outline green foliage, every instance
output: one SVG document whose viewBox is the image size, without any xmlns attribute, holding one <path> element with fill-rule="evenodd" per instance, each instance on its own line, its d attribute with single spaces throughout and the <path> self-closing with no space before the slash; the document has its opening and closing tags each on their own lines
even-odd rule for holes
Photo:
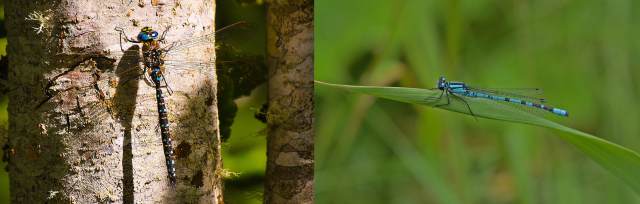
<svg viewBox="0 0 640 204">
<path fill-rule="evenodd" d="M 265 128 L 264 124 L 254 118 L 252 109 L 260 107 L 266 100 L 266 89 L 262 88 L 253 91 L 250 98 L 242 98 L 235 100 L 240 95 L 246 94 L 248 90 L 253 90 L 251 83 L 256 81 L 242 84 L 238 86 L 238 82 L 224 82 L 224 85 L 233 85 L 222 93 L 227 94 L 224 99 L 218 97 L 218 103 L 226 101 L 226 105 L 219 106 L 221 136 L 225 134 L 224 131 L 231 131 L 231 135 L 226 141 L 232 145 L 229 149 L 222 149 L 224 168 L 234 172 L 244 172 L 239 178 L 226 179 L 225 184 L 225 197 L 228 202 L 237 204 L 262 203 L 258 200 L 250 199 L 244 192 L 262 191 L 264 187 L 264 174 L 266 167 L 266 139 L 258 137 L 246 137 L 249 135 L 253 135 Z M 216 27 L 220 28 L 241 21 L 250 21 L 260 25 L 257 35 L 248 42 L 236 49 L 253 53 L 265 57 L 265 45 L 266 38 L 264 26 L 266 13 L 264 5 L 256 6 L 240 7 L 233 1 L 216 1 Z M 264 60 L 259 58 L 259 63 L 252 63 L 257 60 L 255 56 L 243 55 L 236 55 L 230 57 L 241 57 L 228 59 L 217 58 L 218 62 L 231 60 L 248 62 L 259 67 L 263 66 Z M 233 80 L 239 68 L 234 71 L 226 70 L 229 75 L 217 78 L 221 80 Z M 235 104 L 237 104 L 237 111 L 233 110 Z M 228 127 L 229 123 L 234 125 Z M 257 77 L 249 77 L 254 79 Z M 232 109 L 223 108 L 228 107 Z"/>
<path fill-rule="evenodd" d="M 640 94 L 640 71 L 636 53 L 640 53 L 638 3 L 633 1 L 555 1 L 551 0 L 521 1 L 480 0 L 476 1 L 445 1 L 326 0 L 315 2 L 315 80 L 337 84 L 349 84 L 366 86 L 434 88 L 439 76 L 476 86 L 494 88 L 542 88 L 546 93 L 534 96 L 550 100 L 548 105 L 570 111 L 570 118 L 549 114 L 546 119 L 528 118 L 506 118 L 510 115 L 472 106 L 474 112 L 483 112 L 478 122 L 468 114 L 456 114 L 442 109 L 340 91 L 328 86 L 315 84 L 315 157 L 316 203 L 640 203 L 640 197 L 629 182 L 636 182 L 625 175 L 634 164 L 615 165 L 635 158 L 635 153 L 621 150 L 614 143 L 636 152 L 640 152 Z M 467 107 L 452 98 L 451 111 L 468 113 Z M 556 126 L 539 127 L 556 123 L 592 135 L 598 135 L 602 140 Z M 437 92 L 418 92 L 420 103 L 433 103 L 425 98 Z M 527 124 L 503 121 L 516 119 Z M 499 121 L 485 118 L 506 117 Z M 610 161 L 614 155 L 624 155 Z"/>
<path fill-rule="evenodd" d="M 474 114 L 478 117 L 535 125 L 545 127 L 555 132 L 568 142 L 570 143 L 628 185 L 640 195 L 640 173 L 640 155 L 630 150 L 594 136 L 575 130 L 513 108 L 504 104 L 496 104 L 501 108 L 499 109 L 489 106 L 479 100 L 487 100 L 487 99 L 465 97 L 464 99 L 473 107 Z M 315 81 L 319 83 L 357 93 L 365 94 L 418 105 L 434 106 L 438 104 L 446 103 L 446 98 L 438 99 L 426 99 L 429 97 L 438 97 L 442 92 L 422 89 L 394 87 L 371 87 L 330 84 Z M 437 107 L 443 109 L 471 115 L 465 103 L 450 96 L 451 100 L 451 104 Z M 518 115 L 511 114 L 502 110 L 509 110 Z"/>
<path fill-rule="evenodd" d="M 231 126 L 238 110 L 235 100 L 244 96 L 249 96 L 254 89 L 259 85 L 266 82 L 266 75 L 267 69 L 262 56 L 236 50 L 217 56 L 216 68 L 216 72 L 218 79 L 218 90 L 217 94 L 220 124 L 220 130 L 221 138 L 224 142 L 231 136 Z"/>
</svg>

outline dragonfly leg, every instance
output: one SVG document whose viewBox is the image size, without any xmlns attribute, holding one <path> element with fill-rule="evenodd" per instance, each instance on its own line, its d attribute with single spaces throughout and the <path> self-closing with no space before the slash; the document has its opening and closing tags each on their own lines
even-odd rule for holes
<svg viewBox="0 0 640 204">
<path fill-rule="evenodd" d="M 165 78 L 164 74 L 162 78 L 165 84 L 166 89 L 167 87 L 167 91 L 169 94 L 169 96 L 171 96 L 173 92 L 172 90 L 166 81 L 166 76 Z"/>
<path fill-rule="evenodd" d="M 121 50 L 124 51 L 124 49 L 122 47 L 121 37 L 123 34 L 125 38 L 128 42 L 137 43 L 142 43 L 139 41 L 129 39 L 124 30 L 124 29 L 121 28 L 116 26 L 115 29 L 115 30 L 120 32 L 121 35 L 119 39 L 120 43 Z"/>
<path fill-rule="evenodd" d="M 166 34 L 171 26 L 167 27 L 167 28 L 163 33 L 161 38 L 157 40 L 159 41 L 163 41 L 165 38 Z"/>
<path fill-rule="evenodd" d="M 449 94 L 447 91 L 446 94 L 448 103 L 446 104 L 438 104 L 434 106 L 434 108 L 441 105 L 449 105 L 450 103 Z M 442 98 L 442 93 L 440 97 L 441 98 L 437 98 L 440 99 Z M 435 98 L 437 97 L 432 97 Z M 444 91 L 443 92 L 444 94 Z"/>
<path fill-rule="evenodd" d="M 453 96 L 463 101 L 464 102 L 465 102 L 469 109 L 471 114 L 473 114 L 471 115 L 475 117 L 474 118 L 478 121 L 477 117 L 474 115 L 469 105 L 465 100 L 460 97 L 455 95 L 452 93 Z"/>
<path fill-rule="evenodd" d="M 444 90 L 443 90 L 440 96 L 441 97 L 432 97 L 434 96 L 429 97 L 426 99 L 424 100 L 430 99 L 428 98 L 432 98 L 441 99 L 444 93 Z"/>
<path fill-rule="evenodd" d="M 164 80 L 165 85 L 164 88 L 165 86 L 170 97 L 173 93 L 173 91 L 172 90 L 166 81 L 166 76 L 162 73 L 164 72 L 160 71 L 156 73 L 157 74 L 160 76 L 161 76 L 163 82 Z"/>
</svg>

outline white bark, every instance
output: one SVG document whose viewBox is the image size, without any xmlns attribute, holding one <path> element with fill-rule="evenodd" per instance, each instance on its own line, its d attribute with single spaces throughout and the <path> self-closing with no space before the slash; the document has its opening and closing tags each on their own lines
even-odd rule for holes
<svg viewBox="0 0 640 204">
<path fill-rule="evenodd" d="M 151 26 L 161 33 L 168 27 L 167 39 L 168 43 L 214 32 L 215 2 L 191 0 L 163 0 L 125 1 L 74 0 L 58 1 L 23 1 L 5 1 L 5 16 L 8 33 L 8 47 L 10 87 L 9 98 L 9 144 L 14 151 L 10 156 L 10 168 L 11 201 L 17 203 L 71 202 L 84 203 L 109 202 L 218 203 L 223 200 L 222 164 L 219 153 L 219 136 L 215 89 L 216 85 L 215 72 L 199 72 L 167 69 L 165 73 L 168 85 L 175 91 L 171 96 L 164 90 L 176 156 L 177 189 L 169 187 L 158 123 L 157 108 L 154 96 L 155 91 L 148 80 L 136 79 L 124 82 L 136 75 L 131 73 L 115 75 L 133 66 L 118 62 L 112 65 L 99 58 L 67 57 L 54 56 L 58 52 L 83 52 L 119 51 L 119 33 L 113 29 L 117 26 L 124 28 L 129 37 L 135 37 L 142 27 Z M 174 59 L 193 60 L 214 59 L 214 46 L 202 46 L 175 55 Z M 55 76 L 60 76 L 51 90 L 54 97 L 36 111 L 33 109 L 46 98 L 42 88 Z M 107 101 L 99 102 L 99 94 L 92 85 L 94 73 L 101 75 L 97 85 L 107 96 Z M 29 14 L 39 14 L 33 16 L 35 20 L 25 20 Z M 125 49 L 132 47 L 133 43 L 122 43 Z M 36 31 L 31 27 L 41 27 L 41 32 Z"/>
<path fill-rule="evenodd" d="M 314 120 L 314 103 L 313 94 L 314 58 L 313 49 L 314 37 L 313 33 L 314 23 L 314 6 L 312 1 L 294 0 L 296 1 L 270 1 L 267 5 L 267 58 L 269 91 L 268 95 L 269 109 L 268 123 L 269 131 L 267 141 L 268 145 L 267 156 L 267 166 L 264 199 L 265 203 L 313 203 L 314 193 Z"/>
</svg>

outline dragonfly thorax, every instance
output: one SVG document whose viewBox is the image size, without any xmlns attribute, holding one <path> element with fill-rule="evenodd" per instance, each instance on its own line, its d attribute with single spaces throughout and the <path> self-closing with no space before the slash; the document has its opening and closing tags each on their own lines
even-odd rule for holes
<svg viewBox="0 0 640 204">
<path fill-rule="evenodd" d="M 151 68 L 156 67 L 162 66 L 164 63 L 164 61 L 161 56 L 162 54 L 162 49 L 153 49 L 144 52 L 144 61 L 146 66 Z"/>
</svg>

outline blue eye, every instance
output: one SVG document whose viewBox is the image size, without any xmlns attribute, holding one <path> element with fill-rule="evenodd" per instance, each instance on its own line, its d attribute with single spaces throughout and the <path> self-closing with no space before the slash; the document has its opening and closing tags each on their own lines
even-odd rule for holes
<svg viewBox="0 0 640 204">
<path fill-rule="evenodd" d="M 147 34 L 141 33 L 138 34 L 138 39 L 141 40 L 145 41 L 150 39 L 150 38 Z"/>
<path fill-rule="evenodd" d="M 157 31 L 151 31 L 149 34 L 150 37 L 154 39 L 158 37 L 159 35 Z"/>
</svg>

